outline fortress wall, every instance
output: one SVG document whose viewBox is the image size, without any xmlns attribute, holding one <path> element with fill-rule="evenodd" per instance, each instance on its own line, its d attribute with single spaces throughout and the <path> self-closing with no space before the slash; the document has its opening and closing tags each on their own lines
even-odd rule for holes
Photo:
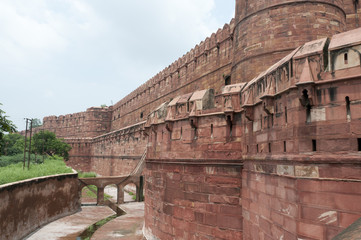
<svg viewBox="0 0 361 240">
<path fill-rule="evenodd" d="M 229 135 L 226 119 L 224 114 L 203 117 L 199 117 L 197 121 L 197 135 L 188 118 L 174 122 L 170 133 L 164 123 L 156 125 L 153 129 L 149 129 L 149 141 L 145 175 L 146 182 L 145 193 L 145 226 L 146 236 L 150 237 L 154 236 L 160 239 L 174 238 L 179 239 L 206 239 L 211 236 L 217 239 L 242 239 L 241 187 L 241 158 L 240 127 L 235 124 L 233 130 L 233 137 Z"/>
<path fill-rule="evenodd" d="M 91 171 L 91 163 L 90 158 L 91 160 L 92 139 L 90 138 L 66 138 L 65 140 L 71 147 L 71 149 L 69 153 L 69 160 L 65 163 L 69 166 L 78 171 L 88 172 Z"/>
<path fill-rule="evenodd" d="M 360 200 L 361 175 L 359 163 L 361 144 L 360 110 L 358 106 L 361 98 L 361 71 L 359 58 L 346 62 L 343 54 L 357 51 L 358 47 L 347 45 L 340 51 L 331 49 L 327 54 L 328 39 L 309 42 L 275 64 L 246 85 L 238 84 L 228 86 L 214 99 L 216 107 L 206 108 L 198 102 L 183 103 L 182 97 L 176 102 L 170 102 L 165 111 L 161 108 L 151 113 L 145 125 L 145 131 L 149 137 L 146 172 L 146 209 L 145 232 L 148 237 L 169 238 L 208 238 L 208 234 L 220 239 L 328 239 L 332 238 L 361 216 L 361 209 L 357 204 Z M 342 63 L 350 65 L 336 71 L 325 71 L 325 67 Z M 190 99 L 199 97 L 200 93 L 195 91 Z M 231 190 L 241 189 L 241 197 Z M 184 110 L 184 104 L 189 105 L 189 110 Z M 325 55 L 335 56 L 326 60 Z M 217 188 L 222 186 L 222 191 L 218 193 Z"/>
<path fill-rule="evenodd" d="M 209 38 L 202 42 L 193 49 L 156 75 L 113 106 L 112 123 L 111 129 L 114 130 L 134 124 L 145 120 L 150 111 L 156 108 L 164 102 L 169 101 L 176 96 L 191 92 L 197 89 L 201 89 L 214 88 L 218 93 L 224 84 L 224 78 L 230 74 L 231 70 L 231 63 L 233 56 L 232 32 L 233 32 L 234 21 L 232 20 L 230 24 L 226 24 L 221 31 L 219 30 Z"/>
<path fill-rule="evenodd" d="M 91 107 L 85 112 L 76 113 L 58 117 L 54 116 L 44 117 L 43 121 L 43 125 L 40 129 L 48 130 L 54 132 L 58 137 L 63 138 L 79 138 L 94 137 L 105 133 L 110 130 L 110 126 L 111 108 Z"/>
<path fill-rule="evenodd" d="M 361 198 L 361 192 L 359 191 L 361 184 L 359 179 L 345 179 L 345 175 L 339 174 L 337 178 L 326 178 L 317 175 L 315 170 L 318 166 L 317 164 L 308 166 L 301 164 L 292 163 L 288 166 L 278 163 L 279 161 L 247 161 L 243 170 L 242 192 L 243 230 L 243 239 L 313 239 L 331 239 L 356 220 L 361 217 L 361 210 L 358 204 Z M 360 168 L 352 169 L 356 166 L 349 166 L 345 172 L 351 173 L 351 172 L 360 174 Z M 329 171 L 325 165 L 323 171 Z"/>
<path fill-rule="evenodd" d="M 90 170 L 104 176 L 117 176 L 130 174 L 137 165 L 146 148 L 147 138 L 144 134 L 142 129 L 144 124 L 141 124 L 118 130 L 117 131 L 94 138 L 93 141 L 89 163 Z"/>
<path fill-rule="evenodd" d="M 0 231 L 1 239 L 22 239 L 35 230 L 44 225 L 59 218 L 75 213 L 80 210 L 80 193 L 79 184 L 76 173 L 72 173 L 31 179 L 9 184 L 2 185 L 0 188 Z"/>
</svg>

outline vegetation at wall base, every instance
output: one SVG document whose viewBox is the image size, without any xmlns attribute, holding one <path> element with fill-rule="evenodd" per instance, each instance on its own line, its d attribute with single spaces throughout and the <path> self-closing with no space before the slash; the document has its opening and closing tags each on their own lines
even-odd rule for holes
<svg viewBox="0 0 361 240">
<path fill-rule="evenodd" d="M 0 167 L 0 185 L 13 182 L 39 177 L 51 175 L 61 174 L 68 173 L 72 173 L 72 169 L 66 166 L 62 158 L 58 156 L 52 157 L 47 157 L 43 163 L 37 163 L 33 162 L 30 164 L 30 168 L 28 171 L 27 166 L 23 170 L 23 162 L 19 162 L 15 164 L 11 164 L 4 167 Z M 1 162 L 4 157 L 1 157 Z"/>
<path fill-rule="evenodd" d="M 97 187 L 94 185 L 89 185 L 85 187 L 82 190 L 82 196 L 85 197 L 92 199 L 96 199 L 97 197 L 96 193 L 94 192 L 97 192 Z M 109 195 L 105 193 L 104 194 L 104 200 L 110 200 L 112 197 Z"/>
<path fill-rule="evenodd" d="M 97 176 L 98 175 L 94 172 L 86 172 L 78 171 L 78 178 L 93 178 Z"/>
</svg>

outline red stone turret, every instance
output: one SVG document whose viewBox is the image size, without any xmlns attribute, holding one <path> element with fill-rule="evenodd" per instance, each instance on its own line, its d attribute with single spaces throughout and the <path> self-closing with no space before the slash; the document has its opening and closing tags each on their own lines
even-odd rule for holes
<svg viewBox="0 0 361 240">
<path fill-rule="evenodd" d="M 337 33 L 343 32 L 346 28 L 346 15 L 342 0 L 332 0 L 310 1 L 298 0 L 294 1 L 284 0 L 236 0 L 236 25 L 234 31 L 234 60 L 232 66 L 232 82 L 244 82 L 249 81 L 260 73 L 265 70 L 266 66 L 271 64 L 281 59 L 297 47 L 309 41 L 331 36 Z"/>
</svg>

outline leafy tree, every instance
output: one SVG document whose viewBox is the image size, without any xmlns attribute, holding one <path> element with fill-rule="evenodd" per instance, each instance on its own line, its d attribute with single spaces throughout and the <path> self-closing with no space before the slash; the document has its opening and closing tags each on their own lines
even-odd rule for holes
<svg viewBox="0 0 361 240">
<path fill-rule="evenodd" d="M 6 116 L 4 111 L 0 109 L 0 141 L 3 137 L 4 135 L 4 132 L 13 133 L 11 132 L 16 132 L 16 127 L 12 122 L 12 121 L 8 119 L 8 116 Z M 2 105 L 1 102 L 0 105 Z"/>
<path fill-rule="evenodd" d="M 34 120 L 33 118 L 32 125 L 33 129 L 34 128 L 42 126 L 42 123 L 40 119 L 36 118 Z"/>
<path fill-rule="evenodd" d="M 14 133 L 12 134 L 8 134 L 3 137 L 1 146 L 0 147 L 1 155 L 12 156 L 18 154 L 23 153 L 24 145 L 24 137 L 19 134 Z"/>
<path fill-rule="evenodd" d="M 43 154 L 43 153 L 51 156 L 56 155 L 62 156 L 67 161 L 69 156 L 68 153 L 71 149 L 71 147 L 69 144 L 65 143 L 63 139 L 58 139 L 54 133 L 49 131 L 41 131 L 33 135 L 32 142 L 32 152 L 36 153 L 37 154 Z"/>
</svg>

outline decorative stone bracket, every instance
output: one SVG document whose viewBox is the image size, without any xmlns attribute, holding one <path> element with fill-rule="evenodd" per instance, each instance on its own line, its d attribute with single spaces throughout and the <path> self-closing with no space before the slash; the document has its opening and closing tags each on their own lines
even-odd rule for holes
<svg viewBox="0 0 361 240">
<path fill-rule="evenodd" d="M 250 121 L 254 121 L 254 113 L 253 106 L 243 106 L 245 113 L 245 117 Z"/>
<path fill-rule="evenodd" d="M 265 112 L 269 115 L 273 115 L 274 113 L 274 99 L 270 97 L 267 97 L 262 99 L 263 103 L 263 108 L 264 112 Z"/>
<path fill-rule="evenodd" d="M 173 131 L 173 127 L 174 123 L 170 121 L 167 121 L 165 125 L 165 127 L 168 132 L 172 132 Z"/>
</svg>

